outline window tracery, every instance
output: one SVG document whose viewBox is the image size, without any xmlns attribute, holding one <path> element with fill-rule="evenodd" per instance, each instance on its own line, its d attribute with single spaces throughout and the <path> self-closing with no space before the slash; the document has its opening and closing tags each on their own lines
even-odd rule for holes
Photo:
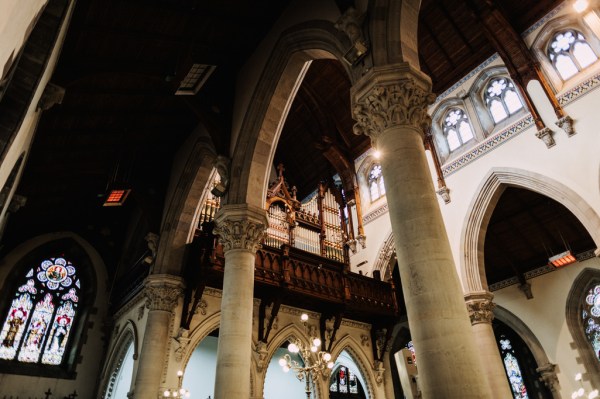
<svg viewBox="0 0 600 399">
<path fill-rule="evenodd" d="M 386 192 L 385 188 L 384 181 L 380 164 L 374 164 L 369 171 L 368 176 L 368 183 L 371 201 L 373 202 L 384 196 Z"/>
<path fill-rule="evenodd" d="M 364 391 L 357 376 L 346 366 L 340 365 L 332 375 L 330 378 L 330 386 L 329 390 L 331 398 L 364 398 Z"/>
<path fill-rule="evenodd" d="M 527 399 L 529 398 L 524 380 L 519 363 L 515 355 L 515 352 L 509 339 L 505 335 L 501 335 L 499 341 L 501 355 L 505 369 L 513 395 L 514 399 Z"/>
<path fill-rule="evenodd" d="M 69 261 L 61 257 L 45 259 L 38 267 L 29 269 L 16 290 L 0 331 L 0 359 L 25 363 L 39 363 L 49 365 L 59 365 L 63 362 L 69 337 L 77 312 L 81 283 L 77 275 L 76 267 Z"/>
<path fill-rule="evenodd" d="M 597 361 L 600 361 L 600 284 L 597 284 L 588 290 L 582 312 L 581 316 L 585 330 L 585 336 L 592 347 Z"/>
<path fill-rule="evenodd" d="M 452 108 L 447 112 L 443 122 L 443 132 L 448 144 L 449 150 L 453 151 L 457 149 L 474 138 L 474 134 L 467 116 L 463 110 L 458 108 Z"/>
<path fill-rule="evenodd" d="M 484 97 L 486 105 L 493 119 L 496 124 L 521 110 L 524 107 L 517 93 L 514 85 L 508 78 L 502 77 L 498 77 L 491 80 L 486 87 L 484 91 Z"/>
<path fill-rule="evenodd" d="M 598 58 L 586 40 L 582 33 L 573 29 L 568 29 L 555 33 L 547 48 L 547 55 L 551 62 L 563 81 L 565 81 L 572 77 L 598 60 Z"/>
</svg>

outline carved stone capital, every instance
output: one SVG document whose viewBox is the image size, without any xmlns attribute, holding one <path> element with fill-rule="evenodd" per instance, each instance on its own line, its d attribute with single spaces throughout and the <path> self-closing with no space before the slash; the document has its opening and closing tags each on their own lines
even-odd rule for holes
<svg viewBox="0 0 600 399">
<path fill-rule="evenodd" d="M 543 141 L 547 148 L 551 148 L 552 147 L 556 144 L 554 139 L 552 130 L 546 127 L 540 130 L 536 133 L 536 137 Z"/>
<path fill-rule="evenodd" d="M 356 135 L 364 134 L 370 137 L 374 143 L 383 132 L 391 128 L 406 127 L 414 128 L 421 133 L 429 128 L 431 121 L 426 109 L 435 99 L 435 95 L 431 91 L 431 84 L 430 79 L 419 71 L 412 69 L 407 63 L 399 64 L 373 68 L 351 89 L 352 107 L 353 117 L 357 122 L 354 126 L 353 130 Z"/>
<path fill-rule="evenodd" d="M 445 186 L 441 186 L 436 192 L 443 200 L 445 204 L 449 204 L 451 201 L 450 194 L 450 190 Z"/>
<path fill-rule="evenodd" d="M 554 393 L 559 392 L 559 382 L 556 371 L 556 364 L 548 363 L 536 369 L 540 376 L 540 381 L 542 381 L 549 390 Z"/>
<path fill-rule="evenodd" d="M 183 293 L 183 285 L 182 280 L 174 276 L 160 275 L 148 277 L 145 285 L 144 294 L 146 298 L 146 307 L 148 307 L 150 311 L 166 311 L 173 312 L 179 300 Z"/>
<path fill-rule="evenodd" d="M 492 293 L 485 291 L 465 295 L 465 299 L 471 323 L 473 325 L 484 323 L 490 324 L 494 318 L 493 310 L 495 306 L 494 302 L 492 301 L 493 297 Z"/>
<path fill-rule="evenodd" d="M 557 121 L 555 123 L 558 127 L 562 129 L 570 137 L 574 135 L 576 133 L 573 126 L 573 119 L 567 115 L 561 118 Z"/>
<path fill-rule="evenodd" d="M 268 226 L 268 220 L 265 210 L 253 207 L 246 204 L 225 205 L 217 214 L 215 220 L 215 227 L 213 231 L 215 235 L 219 236 L 219 241 L 223 246 L 225 252 L 236 249 L 240 249 L 255 252 L 259 247 Z"/>
</svg>

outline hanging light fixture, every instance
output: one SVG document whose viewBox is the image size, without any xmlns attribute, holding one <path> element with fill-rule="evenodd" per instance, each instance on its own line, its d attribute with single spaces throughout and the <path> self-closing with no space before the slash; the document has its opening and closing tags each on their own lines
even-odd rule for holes
<svg viewBox="0 0 600 399">
<path fill-rule="evenodd" d="M 585 11 L 587 8 L 589 4 L 587 0 L 575 0 L 573 3 L 573 8 L 577 13 L 581 13 Z"/>
</svg>

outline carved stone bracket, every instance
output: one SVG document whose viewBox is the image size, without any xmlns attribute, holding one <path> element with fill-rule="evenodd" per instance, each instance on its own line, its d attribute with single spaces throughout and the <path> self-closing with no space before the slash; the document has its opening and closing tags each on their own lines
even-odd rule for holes
<svg viewBox="0 0 600 399">
<path fill-rule="evenodd" d="M 540 130 L 536 133 L 536 137 L 543 141 L 547 148 L 551 148 L 552 147 L 556 144 L 554 139 L 553 138 L 553 131 L 546 127 Z"/>
<path fill-rule="evenodd" d="M 561 129 L 570 137 L 572 136 L 576 133 L 573 126 L 573 120 L 572 118 L 568 116 L 564 116 L 554 123 Z"/>
<path fill-rule="evenodd" d="M 166 311 L 173 312 L 178 302 L 183 293 L 183 285 L 180 279 L 170 276 L 158 275 L 149 277 L 146 284 L 144 293 L 146 297 L 146 307 L 151 311 Z"/>
<path fill-rule="evenodd" d="M 357 241 L 361 246 L 364 250 L 366 247 L 366 236 L 362 234 L 358 234 L 356 238 Z"/>
<path fill-rule="evenodd" d="M 375 378 L 376 383 L 379 385 L 383 384 L 385 368 L 383 366 L 383 361 L 377 360 L 376 359 L 373 363 L 373 370 Z"/>
<path fill-rule="evenodd" d="M 449 204 L 451 201 L 450 194 L 450 190 L 445 186 L 441 186 L 436 192 L 444 201 L 445 204 Z"/>
<path fill-rule="evenodd" d="M 174 352 L 176 362 L 181 362 L 183 358 L 183 355 L 188 347 L 191 340 L 189 337 L 189 331 L 181 328 L 178 335 L 175 339 L 177 343 L 177 347 Z"/>
<path fill-rule="evenodd" d="M 381 67 L 376 67 L 370 70 L 351 90 L 353 118 L 358 122 L 354 125 L 353 132 L 358 135 L 364 134 L 370 137 L 374 145 L 382 133 L 390 128 L 407 127 L 415 128 L 421 133 L 429 127 L 431 120 L 427 112 L 428 105 L 432 104 L 435 99 L 435 95 L 431 93 L 431 83 L 428 77 L 419 71 L 413 69 L 406 63 Z"/>
<path fill-rule="evenodd" d="M 253 355 L 255 358 L 258 372 L 262 372 L 268 365 L 267 357 L 268 358 L 267 344 L 259 340 L 253 347 Z"/>
<path fill-rule="evenodd" d="M 483 292 L 472 293 L 465 296 L 466 303 L 471 323 L 473 325 L 484 323 L 490 324 L 494 318 L 493 311 L 495 304 L 492 302 L 493 294 L 484 290 Z"/>
<path fill-rule="evenodd" d="M 246 204 L 234 204 L 232 205 L 225 205 L 217 214 L 215 221 L 215 227 L 213 231 L 215 235 L 219 236 L 219 241 L 223 246 L 225 252 L 232 250 L 247 250 L 252 252 L 256 252 L 265 233 L 268 223 L 267 215 L 265 210 L 253 207 Z"/>
<path fill-rule="evenodd" d="M 335 24 L 335 28 L 345 33 L 352 44 L 352 47 L 345 53 L 344 58 L 351 65 L 355 64 L 364 57 L 368 50 L 368 46 L 363 34 L 361 27 L 364 14 L 360 14 L 353 7 L 349 7 Z"/>
<path fill-rule="evenodd" d="M 47 83 L 47 84 L 37 105 L 37 109 L 44 111 L 48 110 L 57 104 L 61 104 L 65 94 L 65 88 L 59 86 L 52 83 Z"/>
<path fill-rule="evenodd" d="M 527 282 L 524 282 L 520 284 L 519 283 L 518 287 L 524 294 L 525 295 L 527 299 L 533 299 L 533 295 L 531 287 L 531 284 Z"/>
<path fill-rule="evenodd" d="M 540 381 L 542 381 L 549 390 L 554 394 L 559 392 L 559 382 L 556 371 L 557 365 L 552 363 L 548 363 L 536 369 L 540 376 Z"/>
</svg>

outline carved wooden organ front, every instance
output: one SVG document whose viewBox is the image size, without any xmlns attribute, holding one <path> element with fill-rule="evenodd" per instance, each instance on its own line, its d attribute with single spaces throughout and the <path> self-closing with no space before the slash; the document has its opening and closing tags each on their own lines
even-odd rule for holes
<svg viewBox="0 0 600 399">
<path fill-rule="evenodd" d="M 289 190 L 283 176 L 283 168 L 279 167 L 279 177 L 270 187 L 267 194 L 266 208 L 268 212 L 269 224 L 264 244 L 268 246 L 278 248 L 285 244 L 302 250 L 340 262 L 349 263 L 347 246 L 345 244 L 348 238 L 348 230 L 346 206 L 341 192 L 334 184 L 320 183 L 318 189 L 303 202 L 297 201 L 295 188 Z"/>
</svg>

